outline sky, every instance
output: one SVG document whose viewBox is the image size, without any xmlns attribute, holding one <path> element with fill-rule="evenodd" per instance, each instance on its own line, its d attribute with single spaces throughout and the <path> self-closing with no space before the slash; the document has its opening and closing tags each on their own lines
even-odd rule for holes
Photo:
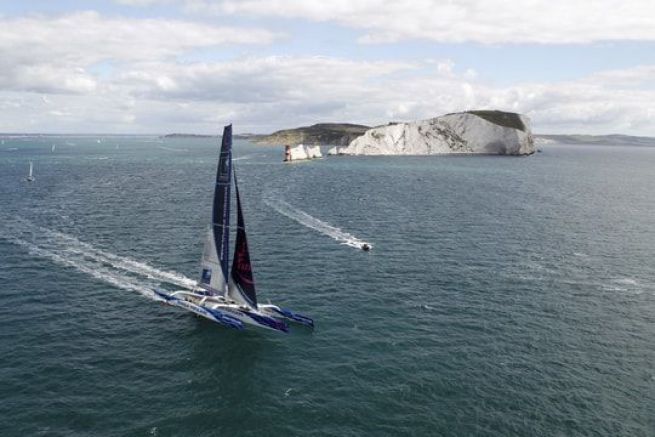
<svg viewBox="0 0 655 437">
<path fill-rule="evenodd" d="M 346 122 L 370 125 L 429 118 L 452 112 L 477 109 L 496 109 L 527 114 L 535 133 L 621 134 L 655 136 L 655 3 L 651 0 L 525 0 L 521 2 L 495 0 L 0 0 L 0 133 L 105 133 L 162 134 L 175 132 L 217 134 L 230 122 L 237 133 L 260 133 L 323 122 Z"/>
</svg>

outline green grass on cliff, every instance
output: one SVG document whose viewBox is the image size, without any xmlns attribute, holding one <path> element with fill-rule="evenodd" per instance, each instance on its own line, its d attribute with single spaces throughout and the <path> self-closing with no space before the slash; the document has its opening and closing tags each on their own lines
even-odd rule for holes
<svg viewBox="0 0 655 437">
<path fill-rule="evenodd" d="M 369 126 L 345 123 L 323 123 L 292 129 L 287 129 L 278 131 L 266 136 L 259 137 L 256 141 L 260 143 L 281 144 L 295 144 L 303 142 L 307 144 L 319 144 L 326 145 L 330 144 L 339 145 L 346 145 L 353 139 L 361 135 L 369 129 Z"/>
<path fill-rule="evenodd" d="M 471 110 L 466 112 L 480 117 L 492 123 L 502 126 L 517 129 L 523 131 L 527 130 L 520 117 L 517 113 L 506 112 L 494 110 Z"/>
</svg>

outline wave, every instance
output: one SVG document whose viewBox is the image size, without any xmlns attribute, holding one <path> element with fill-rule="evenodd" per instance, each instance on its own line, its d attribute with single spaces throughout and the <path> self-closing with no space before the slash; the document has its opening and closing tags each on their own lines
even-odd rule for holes
<svg viewBox="0 0 655 437">
<path fill-rule="evenodd" d="M 626 278 L 619 278 L 614 280 L 614 282 L 621 284 L 634 286 L 638 285 L 638 281 L 632 278 Z"/>
<path fill-rule="evenodd" d="M 151 298 L 153 294 L 150 288 L 164 282 L 188 289 L 192 289 L 197 282 L 179 273 L 158 269 L 146 263 L 98 249 L 87 243 L 81 241 L 73 236 L 37 225 L 23 218 L 17 217 L 13 220 L 5 222 L 5 232 L 0 235 L 8 241 L 26 248 L 32 253 L 52 260 L 60 264 L 73 267 L 82 272 L 121 288 L 139 292 Z M 149 289 L 144 283 L 144 279 L 148 280 Z"/>
<path fill-rule="evenodd" d="M 359 249 L 365 244 L 372 248 L 373 244 L 358 238 L 353 235 L 327 223 L 293 206 L 287 202 L 279 198 L 265 197 L 264 202 L 270 207 L 279 213 L 301 224 L 302 225 L 334 239 L 344 245 Z"/>
<path fill-rule="evenodd" d="M 234 158 L 231 160 L 234 161 L 247 160 L 252 158 L 253 155 L 252 154 L 250 155 L 245 155 L 240 157 Z"/>
<path fill-rule="evenodd" d="M 179 152 L 184 153 L 189 152 L 189 149 L 183 148 L 184 149 L 180 149 L 164 146 L 158 146 L 158 148 L 163 150 L 175 152 Z"/>
<path fill-rule="evenodd" d="M 615 278 L 606 283 L 602 284 L 602 289 L 608 291 L 625 292 L 633 294 L 640 294 L 644 291 L 651 287 L 647 284 L 645 284 L 633 278 L 627 277 L 623 277 L 621 278 Z"/>
<path fill-rule="evenodd" d="M 26 248 L 30 254 L 49 259 L 61 265 L 72 267 L 81 272 L 108 283 L 119 288 L 131 291 L 135 291 L 145 296 L 156 300 L 160 300 L 151 288 L 135 278 L 120 274 L 105 267 L 98 263 L 94 263 L 87 260 L 76 258 L 65 253 L 46 249 L 37 245 L 18 238 L 7 238 L 8 241 Z"/>
</svg>

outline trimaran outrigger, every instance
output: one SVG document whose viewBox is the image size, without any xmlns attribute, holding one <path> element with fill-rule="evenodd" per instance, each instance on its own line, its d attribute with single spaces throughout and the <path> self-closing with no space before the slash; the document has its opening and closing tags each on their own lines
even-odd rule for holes
<svg viewBox="0 0 655 437">
<path fill-rule="evenodd" d="M 170 292 L 158 288 L 154 292 L 168 304 L 180 307 L 225 326 L 242 330 L 246 324 L 288 333 L 287 321 L 296 322 L 313 327 L 313 320 L 307 317 L 272 304 L 264 305 L 258 303 L 250 260 L 245 227 L 236 176 L 232 168 L 232 125 L 224 127 L 214 193 L 212 222 L 207 234 L 201 265 L 201 279 L 195 288 Z M 237 226 L 235 246 L 232 267 L 228 275 L 228 254 L 231 190 L 233 178 L 236 193 L 237 211 Z"/>
</svg>

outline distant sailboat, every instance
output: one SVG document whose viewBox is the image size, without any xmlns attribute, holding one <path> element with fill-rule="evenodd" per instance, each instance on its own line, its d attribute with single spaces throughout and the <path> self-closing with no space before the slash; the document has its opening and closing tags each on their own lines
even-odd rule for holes
<svg viewBox="0 0 655 437">
<path fill-rule="evenodd" d="M 52 144 L 51 148 L 51 152 L 54 152 L 56 148 L 56 145 L 54 144 Z"/>
<path fill-rule="evenodd" d="M 27 177 L 26 176 L 26 181 L 31 182 L 35 181 L 35 177 L 33 175 L 33 163 L 31 160 L 29 163 L 29 173 Z"/>
<path fill-rule="evenodd" d="M 313 320 L 289 310 L 271 304 L 263 305 L 258 303 L 248 247 L 240 195 L 235 174 L 234 179 L 237 208 L 237 218 L 236 239 L 231 271 L 228 272 L 228 250 L 230 223 L 231 186 L 233 177 L 232 160 L 232 126 L 228 125 L 224 129 L 215 185 L 212 218 L 205 243 L 201 265 L 201 278 L 197 286 L 190 290 L 182 290 L 171 292 L 159 289 L 155 290 L 156 294 L 169 304 L 183 308 L 223 325 L 242 330 L 245 324 L 285 332 L 289 331 L 286 321 L 296 322 L 313 327 Z"/>
</svg>

